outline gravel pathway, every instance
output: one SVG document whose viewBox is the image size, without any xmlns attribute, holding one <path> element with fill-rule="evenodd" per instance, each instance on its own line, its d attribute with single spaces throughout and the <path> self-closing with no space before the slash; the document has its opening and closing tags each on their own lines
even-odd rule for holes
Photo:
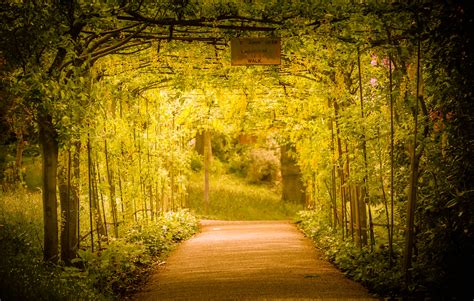
<svg viewBox="0 0 474 301">
<path fill-rule="evenodd" d="M 141 292 L 135 296 L 135 300 L 374 300 L 363 286 L 344 277 L 342 273 L 322 258 L 322 256 L 292 223 L 277 221 L 238 222 L 220 221 L 201 221 L 202 228 L 200 233 L 182 244 L 172 253 L 167 262 L 158 269 Z"/>
</svg>

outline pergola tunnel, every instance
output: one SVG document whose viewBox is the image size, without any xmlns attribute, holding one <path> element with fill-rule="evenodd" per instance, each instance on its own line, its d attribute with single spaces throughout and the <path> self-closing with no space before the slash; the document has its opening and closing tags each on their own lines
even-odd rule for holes
<svg viewBox="0 0 474 301">
<path fill-rule="evenodd" d="M 472 141 L 472 39 L 470 27 L 473 6 L 462 1 L 315 1 L 231 0 L 101 1 L 60 1 L 49 3 L 31 0 L 1 3 L 0 82 L 0 242 L 0 299 L 58 299 L 76 296 L 81 299 L 114 299 L 133 296 L 152 266 L 183 241 L 199 232 L 199 224 L 219 221 L 292 221 L 346 276 L 364 284 L 377 297 L 446 298 L 472 298 L 467 279 L 473 264 Z"/>
</svg>

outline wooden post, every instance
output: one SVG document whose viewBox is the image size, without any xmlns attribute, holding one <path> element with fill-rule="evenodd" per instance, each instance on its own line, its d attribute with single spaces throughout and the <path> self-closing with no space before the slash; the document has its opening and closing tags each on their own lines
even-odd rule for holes
<svg viewBox="0 0 474 301">
<path fill-rule="evenodd" d="M 57 177 L 58 155 L 58 149 L 57 134 L 53 124 L 52 117 L 48 114 L 42 112 L 39 116 L 39 140 L 41 145 L 42 155 L 42 168 L 43 190 L 42 196 L 43 202 L 44 237 L 44 251 L 43 255 L 45 261 L 57 261 L 59 253 L 58 244 L 59 244 L 58 231 L 57 201 L 56 192 Z"/>
<path fill-rule="evenodd" d="M 416 97 L 414 117 L 414 122 L 413 143 L 411 151 L 410 173 L 408 194 L 407 215 L 407 227 L 405 239 L 404 265 L 405 279 L 405 285 L 408 286 L 411 280 L 411 273 L 410 273 L 414 243 L 414 225 L 417 190 L 418 174 L 419 160 L 419 156 L 416 151 L 418 142 L 417 140 L 418 130 L 418 112 L 420 92 L 420 67 L 421 55 L 420 51 L 421 45 L 420 39 L 418 39 L 417 64 L 417 68 Z"/>
<path fill-rule="evenodd" d="M 116 198 L 115 187 L 113 170 L 110 167 L 109 157 L 108 152 L 107 141 L 105 138 L 104 143 L 104 147 L 106 166 L 107 177 L 108 181 L 111 212 L 114 229 L 114 234 L 115 238 L 118 238 L 119 234 L 118 233 L 118 220 L 117 207 Z"/>
<path fill-rule="evenodd" d="M 361 218 L 360 221 L 362 225 L 361 229 L 364 229 L 362 233 L 362 242 L 365 246 L 367 243 L 367 237 L 366 228 L 367 224 L 366 215 L 366 203 L 369 207 L 369 221 L 370 219 L 369 228 L 370 226 L 371 247 L 373 247 L 373 235 L 372 220 L 371 216 L 368 179 L 368 170 L 367 151 L 365 131 L 365 127 L 362 128 L 363 133 L 361 138 L 362 142 L 362 146 L 364 163 L 364 173 L 362 193 L 363 193 L 359 202 L 359 213 Z M 361 73 L 360 52 L 359 48 L 357 48 L 358 70 L 359 92 L 360 99 L 361 117 L 362 121 L 365 117 L 363 95 L 362 77 Z"/>
<path fill-rule="evenodd" d="M 205 130 L 203 134 L 204 150 L 203 149 L 204 157 L 204 199 L 205 211 L 206 215 L 209 214 L 209 204 L 210 206 L 209 195 L 210 186 L 209 179 L 209 171 L 212 159 L 212 153 L 211 134 L 209 130 Z"/>
</svg>

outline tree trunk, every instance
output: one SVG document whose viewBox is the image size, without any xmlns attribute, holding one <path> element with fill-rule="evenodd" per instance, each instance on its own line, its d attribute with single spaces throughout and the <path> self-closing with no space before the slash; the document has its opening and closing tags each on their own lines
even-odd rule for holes
<svg viewBox="0 0 474 301">
<path fill-rule="evenodd" d="M 353 242 L 358 239 L 354 234 L 356 232 L 355 228 L 357 225 L 357 207 L 356 209 L 357 203 L 357 199 L 358 195 L 357 192 L 357 188 L 355 184 L 351 184 L 351 186 L 350 186 L 352 198 L 351 197 L 350 210 L 351 221 L 350 225 L 351 233 L 351 237 Z"/>
<path fill-rule="evenodd" d="M 373 225 L 374 227 L 372 216 L 371 206 L 369 201 L 366 201 L 368 211 L 369 223 L 370 244 L 370 246 L 371 251 L 375 250 L 374 249 L 375 243 L 375 237 L 374 230 Z"/>
<path fill-rule="evenodd" d="M 417 185 L 418 174 L 419 160 L 416 155 L 412 155 L 410 166 L 410 172 L 408 197 L 407 212 L 407 223 L 405 239 L 404 261 L 404 265 L 405 279 L 407 285 L 410 281 L 411 277 L 410 271 L 414 244 L 414 219 L 416 203 Z"/>
<path fill-rule="evenodd" d="M 73 177 L 71 184 L 71 201 L 75 206 L 75 210 L 70 212 L 71 222 L 73 219 L 76 223 L 75 235 L 71 237 L 70 245 L 74 246 L 74 250 L 79 249 L 80 239 L 80 178 L 80 160 L 81 146 L 81 142 L 76 142 L 74 150 L 72 157 Z"/>
<path fill-rule="evenodd" d="M 56 181 L 58 161 L 58 147 L 57 134 L 52 122 L 52 118 L 49 114 L 41 113 L 39 115 L 39 140 L 41 145 L 42 155 L 42 167 L 43 189 L 42 197 L 43 203 L 44 237 L 44 252 L 43 256 L 45 261 L 58 261 L 58 245 L 58 223 L 57 208 L 56 185 Z"/>
<path fill-rule="evenodd" d="M 99 190 L 99 186 L 101 186 L 99 168 L 97 160 L 97 153 L 96 155 L 96 162 L 92 161 L 92 181 L 93 193 L 94 197 L 93 200 L 93 204 L 96 227 L 98 237 L 99 249 L 101 248 L 101 244 L 102 238 L 107 237 L 106 223 L 105 218 L 105 212 L 103 213 L 101 211 L 101 206 L 103 209 L 103 201 L 102 194 Z M 101 215 L 104 214 L 104 219 Z"/>
<path fill-rule="evenodd" d="M 202 133 L 197 133 L 195 137 L 195 150 L 198 154 L 203 156 L 204 154 L 204 134 Z"/>
<path fill-rule="evenodd" d="M 170 165 L 169 170 L 170 168 L 170 184 L 171 192 L 170 190 L 171 207 L 173 211 L 176 209 L 175 206 L 175 168 L 174 159 L 175 161 L 174 154 L 175 150 L 174 139 L 172 139 L 171 144 L 171 148 L 170 152 L 171 158 Z M 173 138 L 175 135 L 175 115 L 173 112 L 172 119 L 172 128 Z M 209 144 L 210 142 L 210 135 L 209 137 Z M 209 150 L 212 148 L 210 147 L 207 149 Z M 207 144 L 207 139 L 206 142 Z"/>
<path fill-rule="evenodd" d="M 103 193 L 101 189 L 99 189 L 99 187 L 103 187 L 102 182 L 102 178 L 100 172 L 100 167 L 98 161 L 96 163 L 97 176 L 96 187 L 96 200 L 100 201 L 100 203 L 98 207 L 99 209 L 98 214 L 99 212 L 99 218 L 103 220 L 103 226 L 105 237 L 108 244 L 108 234 L 107 219 L 105 207 L 105 203 Z M 96 158 L 98 158 L 98 154 L 96 152 Z"/>
<path fill-rule="evenodd" d="M 360 246 L 362 245 L 361 240 L 361 233 L 360 212 L 359 206 L 360 200 L 360 188 L 358 185 L 354 185 L 354 192 L 355 196 L 354 209 L 353 207 L 354 213 L 354 217 L 356 232 L 355 240 L 357 245 Z"/>
<path fill-rule="evenodd" d="M 361 187 L 361 191 L 358 205 L 359 215 L 359 227 L 360 231 L 361 243 L 362 246 L 366 246 L 368 242 L 367 227 L 367 208 L 365 198 L 367 194 L 368 193 L 364 191 L 366 187 Z"/>
<path fill-rule="evenodd" d="M 282 186 L 282 200 L 293 202 L 304 205 L 305 201 L 305 192 L 304 185 L 301 179 L 301 172 L 299 167 L 294 159 L 289 156 L 289 152 L 290 146 L 286 145 L 281 145 L 281 159 L 280 157 L 281 164 Z"/>
<path fill-rule="evenodd" d="M 390 264 L 392 267 L 392 237 L 390 222 L 391 224 L 389 213 L 388 202 L 386 194 L 385 186 L 384 181 L 384 170 L 383 159 L 382 148 L 381 146 L 382 144 L 380 140 L 380 130 L 381 129 L 377 128 L 377 137 L 379 148 L 379 157 L 380 183 L 380 187 L 382 194 L 382 198 L 385 211 L 386 223 L 387 231 L 387 235 L 389 243 L 389 252 L 390 256 L 389 257 Z"/>
<path fill-rule="evenodd" d="M 148 209 L 147 202 L 145 194 L 144 185 L 145 180 L 142 175 L 142 160 L 141 151 L 142 153 L 141 144 L 141 137 L 138 137 L 138 138 L 134 127 L 133 135 L 134 139 L 134 145 L 138 145 L 138 171 L 139 175 L 138 179 L 139 181 L 139 185 L 140 197 L 143 205 L 142 207 L 143 217 L 147 222 L 148 218 Z"/>
<path fill-rule="evenodd" d="M 93 232 L 94 234 L 93 221 L 93 199 L 92 178 L 92 171 L 91 152 L 91 148 L 89 135 L 88 134 L 87 145 L 87 155 L 88 161 L 87 159 L 88 173 L 88 186 L 89 208 L 89 217 L 90 235 L 91 247 L 91 251 L 94 252 L 94 237 Z"/>
<path fill-rule="evenodd" d="M 210 166 L 212 159 L 212 152 L 211 135 L 210 131 L 206 130 L 203 134 L 204 144 L 204 150 L 203 148 L 204 156 L 204 199 L 205 211 L 207 215 L 209 212 L 209 187 L 209 172 Z"/>
<path fill-rule="evenodd" d="M 119 167 L 118 174 L 119 174 L 118 177 L 119 190 L 120 196 L 120 202 L 122 218 L 122 222 L 125 223 L 125 216 L 124 199 L 123 194 L 122 181 L 122 177 L 120 172 L 120 168 Z"/>
</svg>

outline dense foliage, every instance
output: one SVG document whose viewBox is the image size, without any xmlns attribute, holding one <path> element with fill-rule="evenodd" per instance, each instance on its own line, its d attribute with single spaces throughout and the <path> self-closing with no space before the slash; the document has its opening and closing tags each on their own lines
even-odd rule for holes
<svg viewBox="0 0 474 301">
<path fill-rule="evenodd" d="M 388 259 L 390 255 L 388 248 L 383 245 L 379 245 L 374 251 L 367 247 L 358 247 L 349 240 L 344 240 L 339 236 L 334 235 L 334 231 L 321 217 L 321 216 L 313 211 L 302 211 L 297 215 L 296 222 L 302 231 L 315 242 L 315 244 L 325 255 L 325 256 L 350 278 L 355 280 L 363 284 L 372 292 L 380 296 L 399 296 L 404 289 L 403 275 L 402 266 L 398 264 L 395 266 L 391 265 Z M 394 247 L 394 259 L 400 260 L 403 251 L 400 245 L 396 244 Z M 422 294 L 417 298 L 425 298 Z"/>
<path fill-rule="evenodd" d="M 136 225 L 126 231 L 126 237 L 110 241 L 103 249 L 93 252 L 89 249 L 83 248 L 78 251 L 79 257 L 73 260 L 73 266 L 56 265 L 44 263 L 41 258 L 41 247 L 40 238 L 42 226 L 39 194 L 25 191 L 0 195 L 2 216 L 0 220 L 0 242 L 2 246 L 0 250 L 0 298 L 7 300 L 68 300 L 72 298 L 82 300 L 113 300 L 130 295 L 137 290 L 147 277 L 150 270 L 154 265 L 161 263 L 164 256 L 179 242 L 188 238 L 197 231 L 197 220 L 187 211 L 168 212 L 152 222 L 140 226 Z M 22 204 L 18 204 L 18 199 L 22 199 Z"/>
</svg>

